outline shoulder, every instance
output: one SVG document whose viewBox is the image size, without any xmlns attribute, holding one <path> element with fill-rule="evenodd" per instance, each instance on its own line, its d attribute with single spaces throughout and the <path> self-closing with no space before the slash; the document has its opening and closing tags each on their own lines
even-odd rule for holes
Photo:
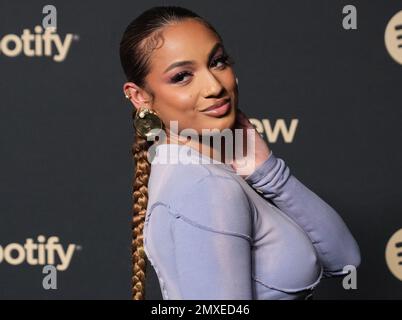
<svg viewBox="0 0 402 320">
<path fill-rule="evenodd" d="M 206 168 L 206 172 L 195 180 L 185 188 L 178 187 L 179 192 L 169 202 L 169 208 L 177 218 L 195 227 L 214 232 L 250 237 L 252 228 L 251 224 L 252 210 L 247 195 L 238 181 L 229 174 L 222 172 L 217 173 L 212 169 Z"/>
<path fill-rule="evenodd" d="M 198 162 L 172 161 L 159 161 L 152 162 L 150 179 L 148 184 L 149 200 L 148 204 L 150 212 L 156 206 L 162 205 L 177 218 L 191 226 L 202 228 L 206 230 L 225 231 L 236 233 L 249 234 L 251 228 L 250 221 L 252 216 L 248 197 L 240 182 L 234 177 L 234 173 L 215 164 L 203 164 Z M 176 146 L 163 146 L 159 147 L 158 160 L 168 159 L 164 152 L 175 150 Z M 173 159 L 177 159 L 177 155 L 173 152 Z M 187 151 L 182 146 L 179 151 Z"/>
</svg>

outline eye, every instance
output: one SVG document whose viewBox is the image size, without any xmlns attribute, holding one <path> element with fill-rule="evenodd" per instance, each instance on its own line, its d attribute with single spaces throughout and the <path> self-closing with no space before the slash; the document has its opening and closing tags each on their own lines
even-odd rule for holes
<svg viewBox="0 0 402 320">
<path fill-rule="evenodd" d="M 173 83 L 182 82 L 184 77 L 188 75 L 192 76 L 190 75 L 193 75 L 191 73 L 187 71 L 182 71 L 184 72 L 180 72 L 173 77 L 171 78 L 171 82 Z"/>
<path fill-rule="evenodd" d="M 223 54 L 217 58 L 211 63 L 211 67 L 213 67 L 218 63 L 222 63 L 221 67 L 222 66 L 225 67 L 230 65 L 234 65 L 235 63 L 233 59 L 232 59 L 230 55 L 227 54 Z"/>
</svg>

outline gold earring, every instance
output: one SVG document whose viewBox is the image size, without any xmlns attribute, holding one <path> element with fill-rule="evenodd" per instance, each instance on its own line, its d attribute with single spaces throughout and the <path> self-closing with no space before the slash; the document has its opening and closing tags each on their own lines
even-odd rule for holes
<svg viewBox="0 0 402 320">
<path fill-rule="evenodd" d="M 131 99 L 131 97 L 126 91 L 125 96 L 126 99 Z"/>
<path fill-rule="evenodd" d="M 154 137 L 158 135 L 163 128 L 163 123 L 155 111 L 150 109 L 146 106 L 142 106 L 136 110 L 134 118 L 134 122 L 133 124 L 136 130 L 137 134 L 145 138 L 149 139 L 150 137 Z"/>
</svg>

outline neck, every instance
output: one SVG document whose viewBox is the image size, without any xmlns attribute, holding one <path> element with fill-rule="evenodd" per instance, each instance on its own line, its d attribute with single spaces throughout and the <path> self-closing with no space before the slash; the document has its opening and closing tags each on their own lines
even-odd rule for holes
<svg viewBox="0 0 402 320">
<path fill-rule="evenodd" d="M 186 141 L 186 138 L 170 132 L 168 132 L 165 141 L 162 141 L 162 143 L 171 144 L 185 145 L 194 149 L 201 154 L 213 159 L 222 163 L 226 163 L 227 159 L 231 155 L 225 156 L 225 146 L 224 139 L 220 139 L 220 144 L 211 142 L 212 139 L 206 139 L 203 140 L 201 135 L 196 138 L 189 139 L 189 141 Z"/>
</svg>

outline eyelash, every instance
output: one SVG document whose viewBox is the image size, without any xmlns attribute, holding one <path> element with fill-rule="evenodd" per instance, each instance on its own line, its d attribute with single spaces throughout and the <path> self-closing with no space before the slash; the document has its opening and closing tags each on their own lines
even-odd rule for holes
<svg viewBox="0 0 402 320">
<path fill-rule="evenodd" d="M 227 54 L 222 54 L 222 55 L 215 59 L 213 62 L 222 62 L 224 66 L 219 69 L 223 69 L 227 67 L 227 66 L 231 66 L 235 64 L 235 62 L 231 56 Z M 171 78 L 171 82 L 174 83 L 183 82 L 179 80 L 181 79 L 180 78 L 187 75 L 191 75 L 193 74 L 187 71 L 182 71 L 184 72 L 180 72 L 173 77 Z"/>
</svg>

